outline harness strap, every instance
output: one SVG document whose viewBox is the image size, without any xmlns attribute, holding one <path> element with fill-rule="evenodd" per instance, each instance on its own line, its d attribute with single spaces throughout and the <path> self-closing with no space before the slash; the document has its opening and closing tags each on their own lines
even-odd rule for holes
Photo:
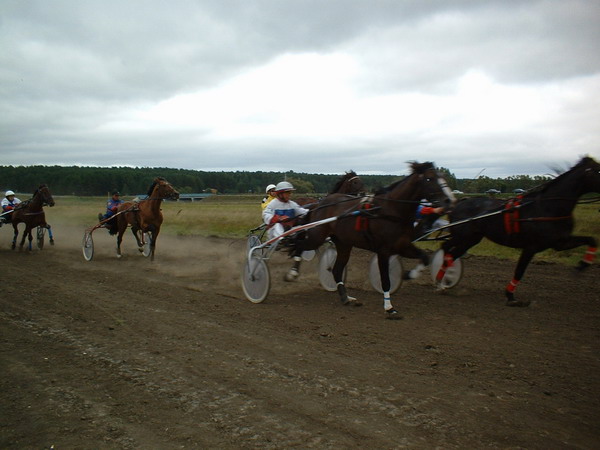
<svg viewBox="0 0 600 450">
<path fill-rule="evenodd" d="M 355 230 L 359 232 L 367 232 L 369 224 L 369 219 L 367 211 L 373 207 L 373 204 L 365 202 L 361 204 L 360 214 L 357 216 L 355 224 Z"/>
<path fill-rule="evenodd" d="M 519 233 L 520 231 L 519 208 L 521 204 L 522 196 L 517 197 L 509 200 L 505 206 L 504 215 L 504 222 L 505 230 L 507 234 Z"/>
</svg>

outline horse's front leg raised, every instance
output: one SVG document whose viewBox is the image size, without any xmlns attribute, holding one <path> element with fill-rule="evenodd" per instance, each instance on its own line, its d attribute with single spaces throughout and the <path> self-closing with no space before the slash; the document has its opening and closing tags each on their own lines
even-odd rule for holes
<svg viewBox="0 0 600 450">
<path fill-rule="evenodd" d="M 402 319 L 402 317 L 394 307 L 392 307 L 390 290 L 391 284 L 389 273 L 389 254 L 378 253 L 378 264 L 380 275 L 381 285 L 383 293 L 384 303 L 384 309 L 386 313 L 386 318 L 394 320 Z"/>
<path fill-rule="evenodd" d="M 418 259 L 419 261 L 416 267 L 411 270 L 404 271 L 403 278 L 405 280 L 411 280 L 419 278 L 424 269 L 429 265 L 429 258 L 425 251 L 417 247 L 413 244 L 410 244 L 404 251 L 403 249 L 401 256 L 413 259 Z"/>
<path fill-rule="evenodd" d="M 344 305 L 361 306 L 363 305 L 355 298 L 348 295 L 343 280 L 343 274 L 349 258 L 352 247 L 343 247 L 337 244 L 336 245 L 337 257 L 332 270 L 332 274 L 337 285 L 337 290 L 340 297 L 340 300 Z"/>
</svg>

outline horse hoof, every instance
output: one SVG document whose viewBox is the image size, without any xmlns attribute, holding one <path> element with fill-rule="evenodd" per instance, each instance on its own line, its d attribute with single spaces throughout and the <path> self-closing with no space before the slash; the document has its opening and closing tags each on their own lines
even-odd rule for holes
<svg viewBox="0 0 600 450">
<path fill-rule="evenodd" d="M 117 258 L 119 259 L 123 257 L 122 256 L 121 254 L 117 254 Z"/>
<path fill-rule="evenodd" d="M 299 276 L 299 272 L 297 270 L 293 269 L 292 269 L 285 275 L 284 280 L 284 281 L 291 282 L 296 281 Z"/>
<path fill-rule="evenodd" d="M 404 318 L 398 313 L 398 311 L 393 308 L 392 308 L 385 311 L 386 315 L 386 319 L 391 320 L 400 320 Z"/>
<path fill-rule="evenodd" d="M 52 239 L 51 241 L 50 239 L 50 245 L 54 245 L 55 243 L 56 242 Z"/>
<path fill-rule="evenodd" d="M 530 305 L 530 301 L 525 301 L 514 299 L 510 299 L 506 301 L 506 306 L 513 307 L 527 307 Z"/>
<path fill-rule="evenodd" d="M 342 304 L 346 306 L 352 306 L 357 307 L 362 306 L 362 302 L 358 301 L 357 299 L 353 297 L 347 296 L 343 301 L 342 299 Z"/>
<path fill-rule="evenodd" d="M 586 270 L 591 264 L 581 260 L 575 268 L 576 272 L 579 273 L 580 273 Z"/>
</svg>

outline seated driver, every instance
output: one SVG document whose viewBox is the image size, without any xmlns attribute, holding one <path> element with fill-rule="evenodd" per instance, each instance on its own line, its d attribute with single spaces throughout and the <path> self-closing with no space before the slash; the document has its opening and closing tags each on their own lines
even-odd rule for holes
<svg viewBox="0 0 600 450">
<path fill-rule="evenodd" d="M 1 203 L 2 211 L 2 215 L 1 217 L 4 222 L 11 222 L 12 211 L 22 202 L 15 196 L 15 194 L 12 190 L 8 190 L 5 194 L 5 198 L 2 199 Z"/>
<path fill-rule="evenodd" d="M 292 192 L 295 190 L 292 184 L 286 181 L 282 181 L 275 186 L 275 198 L 269 202 L 263 211 L 262 215 L 264 223 L 270 227 L 268 232 L 270 239 L 280 236 L 286 230 L 292 227 L 294 219 L 301 215 L 307 214 L 309 210 L 302 207 L 290 199 Z"/>
</svg>

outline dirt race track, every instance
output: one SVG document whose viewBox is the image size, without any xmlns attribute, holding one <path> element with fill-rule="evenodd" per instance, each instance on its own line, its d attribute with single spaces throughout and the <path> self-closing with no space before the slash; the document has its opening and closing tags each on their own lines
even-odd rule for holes
<svg viewBox="0 0 600 450">
<path fill-rule="evenodd" d="M 92 262 L 84 261 L 80 248 L 82 230 L 55 227 L 57 245 L 28 253 L 9 250 L 11 230 L 0 228 L 0 255 L 2 286 L 0 301 L 0 394 L 0 448 L 314 448 L 588 448 L 600 448 L 600 265 L 577 277 L 569 266 L 533 264 L 516 293 L 533 301 L 529 308 L 505 308 L 502 292 L 513 271 L 513 263 L 492 258 L 469 257 L 461 284 L 443 296 L 434 292 L 428 277 L 403 285 L 393 300 L 405 320 L 384 320 L 381 296 L 369 288 L 365 276 L 369 254 L 355 252 L 348 276 L 348 287 L 365 305 L 357 309 L 340 305 L 336 294 L 323 291 L 317 282 L 315 261 L 305 265 L 302 278 L 294 284 L 281 281 L 289 262 L 280 254 L 270 262 L 272 290 L 265 303 L 254 305 L 243 298 L 239 277 L 246 242 L 217 239 L 159 237 L 157 259 L 152 263 L 134 250 L 132 236 L 127 236 L 123 260 L 114 256 L 114 241 L 101 229 L 94 234 L 96 253 Z"/>
</svg>

